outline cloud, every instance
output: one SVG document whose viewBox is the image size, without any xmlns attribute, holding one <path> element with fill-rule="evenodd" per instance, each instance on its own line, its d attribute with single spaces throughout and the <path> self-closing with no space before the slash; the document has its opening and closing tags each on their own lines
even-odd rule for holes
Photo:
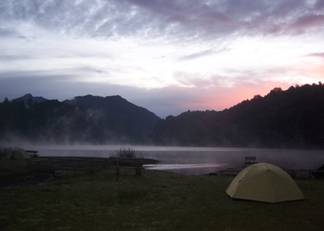
<svg viewBox="0 0 324 231">
<path fill-rule="evenodd" d="M 205 57 L 208 56 L 218 54 L 230 50 L 227 48 L 221 48 L 217 50 L 212 49 L 208 49 L 192 53 L 182 56 L 179 59 L 179 61 L 183 61 L 192 60 Z"/>
<path fill-rule="evenodd" d="M 24 38 L 24 36 L 23 36 L 13 29 L 3 28 L 0 27 L 0 38 L 15 37 L 20 38 Z"/>
<path fill-rule="evenodd" d="M 310 29 L 315 29 L 313 28 L 319 29 L 323 29 L 324 27 L 324 15 L 322 14 L 307 14 L 309 15 L 304 15 L 296 20 L 290 27 L 290 29 L 294 30 L 295 32 L 302 33 Z"/>
<path fill-rule="evenodd" d="M 315 53 L 311 53 L 306 56 L 314 57 L 317 57 L 324 58 L 324 52 L 317 52 Z"/>
<path fill-rule="evenodd" d="M 62 1 L 58 0 L 30 0 L 20 1 L 2 0 L 0 7 L 0 21 L 5 22 L 25 22 L 35 23 L 41 27 L 52 30 L 62 34 L 66 33 L 90 36 L 108 37 L 123 36 L 141 36 L 145 37 L 166 36 L 171 39 L 194 39 L 204 37 L 209 38 L 240 33 L 253 33 L 257 34 L 274 31 L 279 27 L 281 31 L 299 27 L 299 33 L 304 33 L 311 29 L 322 26 L 323 19 L 320 10 L 323 4 L 321 0 L 311 4 L 310 1 L 298 0 L 271 1 L 267 0 L 258 1 L 240 0 L 203 1 L 185 0 L 168 1 L 156 0 L 85 0 L 81 1 L 77 0 Z M 2 33 L 15 33 L 13 30 Z"/>
<path fill-rule="evenodd" d="M 0 61 L 3 62 L 9 62 L 13 61 L 22 60 L 30 58 L 33 58 L 31 57 L 19 55 L 9 54 L 0 54 Z"/>
<path fill-rule="evenodd" d="M 186 109 L 222 108 L 257 93 L 260 85 L 261 93 L 272 86 L 309 82 L 321 79 L 322 66 L 306 55 L 322 57 L 324 31 L 323 1 L 289 0 L 276 1 L 226 0 L 211 1 L 181 0 L 27 0 L 18 1 L 0 0 L 0 88 L 1 96 L 18 96 L 29 92 L 54 98 L 64 98 L 87 93 L 103 95 L 119 94 L 162 115 L 177 113 Z"/>
</svg>

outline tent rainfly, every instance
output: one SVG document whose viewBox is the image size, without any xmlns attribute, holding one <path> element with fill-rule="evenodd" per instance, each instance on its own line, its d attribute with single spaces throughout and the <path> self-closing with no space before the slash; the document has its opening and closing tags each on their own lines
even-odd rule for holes
<svg viewBox="0 0 324 231">
<path fill-rule="evenodd" d="M 237 199 L 253 200 L 257 201 L 273 203 L 288 201 L 300 200 L 304 199 L 303 193 L 301 191 L 294 180 L 282 169 L 274 165 L 266 163 L 258 163 L 249 166 L 241 171 L 232 181 L 225 192 L 232 198 Z"/>
</svg>

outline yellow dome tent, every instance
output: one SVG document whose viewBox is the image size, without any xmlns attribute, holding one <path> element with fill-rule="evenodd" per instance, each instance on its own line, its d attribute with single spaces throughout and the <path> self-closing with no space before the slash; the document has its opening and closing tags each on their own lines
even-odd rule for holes
<svg viewBox="0 0 324 231">
<path fill-rule="evenodd" d="M 287 201 L 291 201 L 304 199 L 303 194 L 295 182 L 285 171 L 278 167 L 274 165 L 266 163 L 258 163 L 249 166 L 241 171 L 233 180 L 226 190 L 226 192 L 231 198 L 240 199 L 252 200 L 273 203 Z"/>
</svg>

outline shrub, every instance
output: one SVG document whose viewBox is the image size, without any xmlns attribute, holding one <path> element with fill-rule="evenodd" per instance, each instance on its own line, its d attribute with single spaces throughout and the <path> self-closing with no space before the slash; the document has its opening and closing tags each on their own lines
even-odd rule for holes
<svg viewBox="0 0 324 231">
<path fill-rule="evenodd" d="M 26 159 L 27 157 L 26 153 L 22 149 L 18 148 L 6 148 L 0 147 L 0 160 L 2 159 L 17 160 Z"/>
<path fill-rule="evenodd" d="M 136 158 L 136 154 L 134 149 L 130 149 L 131 148 L 127 149 L 120 149 L 117 154 L 117 157 L 123 159 L 134 159 Z"/>
</svg>

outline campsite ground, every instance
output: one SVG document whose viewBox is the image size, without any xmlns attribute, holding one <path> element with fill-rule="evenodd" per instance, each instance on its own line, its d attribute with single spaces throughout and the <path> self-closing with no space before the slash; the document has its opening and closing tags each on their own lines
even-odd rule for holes
<svg viewBox="0 0 324 231">
<path fill-rule="evenodd" d="M 112 167 L 107 162 L 96 159 L 71 159 L 67 161 L 48 158 L 35 161 L 38 165 L 27 163 L 23 160 L 0 161 L 1 176 L 0 195 L 0 231 L 39 230 L 129 230 L 231 230 L 324 230 L 324 196 L 324 182 L 319 180 L 303 180 L 297 182 L 307 198 L 303 201 L 274 204 L 269 204 L 254 202 L 233 200 L 227 197 L 224 191 L 232 179 L 228 177 L 212 176 L 185 176 L 162 172 L 147 172 L 142 176 L 134 176 L 133 170 L 127 169 L 122 170 L 119 180 L 117 181 Z M 53 169 L 53 165 L 56 170 L 56 177 L 50 177 L 47 167 Z M 64 170 L 58 170 L 62 165 L 66 166 Z"/>
</svg>

